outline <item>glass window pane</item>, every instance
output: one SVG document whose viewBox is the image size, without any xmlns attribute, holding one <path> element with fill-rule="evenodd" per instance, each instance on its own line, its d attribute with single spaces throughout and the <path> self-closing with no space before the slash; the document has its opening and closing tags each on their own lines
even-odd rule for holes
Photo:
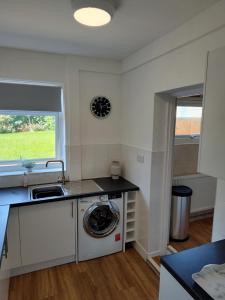
<svg viewBox="0 0 225 300">
<path fill-rule="evenodd" d="M 56 154 L 55 151 L 55 128 L 56 118 L 55 116 L 37 115 L 11 115 L 0 114 L 0 161 L 10 160 L 31 159 L 55 158 Z"/>
<path fill-rule="evenodd" d="M 177 109 L 176 119 L 176 123 L 175 134 L 178 135 L 199 135 L 201 130 L 201 129 L 202 107 L 196 107 L 182 106 L 178 106 Z"/>
</svg>

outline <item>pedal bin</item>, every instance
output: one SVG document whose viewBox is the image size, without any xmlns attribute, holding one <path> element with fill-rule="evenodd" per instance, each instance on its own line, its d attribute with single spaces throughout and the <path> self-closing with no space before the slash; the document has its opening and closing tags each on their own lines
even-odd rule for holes
<svg viewBox="0 0 225 300">
<path fill-rule="evenodd" d="M 192 193 L 192 189 L 186 186 L 173 186 L 172 189 L 172 195 L 171 214 L 170 235 L 170 239 L 177 241 L 184 241 L 188 239 L 189 222 L 190 216 L 191 199 Z"/>
</svg>

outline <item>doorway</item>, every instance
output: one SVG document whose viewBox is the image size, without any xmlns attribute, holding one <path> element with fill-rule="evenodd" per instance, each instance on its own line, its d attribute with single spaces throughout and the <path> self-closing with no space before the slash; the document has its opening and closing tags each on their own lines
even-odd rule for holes
<svg viewBox="0 0 225 300">
<path fill-rule="evenodd" d="M 157 191 L 158 198 L 157 207 L 158 211 L 155 214 L 154 221 L 157 217 L 160 222 L 158 229 L 158 245 L 159 250 L 157 255 L 152 255 L 155 251 L 150 252 L 149 259 L 153 257 L 168 254 L 168 249 L 172 248 L 178 251 L 206 243 L 211 237 L 213 205 L 207 204 L 205 195 L 207 195 L 208 180 L 213 180 L 213 189 L 216 190 L 216 179 L 198 173 L 197 168 L 198 161 L 197 157 L 200 138 L 200 132 L 193 132 L 189 131 L 189 138 L 185 137 L 185 134 L 181 134 L 177 149 L 175 151 L 176 143 L 175 130 L 178 102 L 184 106 L 188 107 L 190 101 L 196 101 L 192 106 L 201 108 L 202 104 L 203 84 L 177 89 L 155 94 L 155 98 L 154 117 L 153 154 L 161 157 L 160 161 L 161 165 L 156 167 L 161 172 L 156 172 L 156 168 L 151 169 L 151 178 L 150 189 L 152 194 L 150 202 L 156 200 L 153 198 Z M 190 239 L 190 243 L 179 247 L 176 245 L 170 245 L 170 224 L 171 202 L 171 189 L 174 184 L 178 185 L 181 184 L 190 186 L 193 190 L 191 214 L 191 231 L 196 232 L 199 226 L 199 232 L 201 231 L 199 224 L 193 222 L 198 221 L 203 222 L 201 228 L 206 228 L 203 220 L 209 217 L 208 224 L 208 230 L 207 237 L 197 241 L 197 238 Z M 181 152 L 186 150 L 189 154 L 189 163 L 186 154 Z M 191 129 L 193 125 L 199 125 L 202 120 L 195 120 L 197 124 L 192 124 Z M 196 198 L 200 198 L 201 201 L 198 204 Z M 179 164 L 174 167 L 174 160 Z M 154 162 L 152 158 L 152 164 L 154 167 Z M 186 143 L 182 144 L 186 138 Z M 191 153 L 195 155 L 193 159 Z M 215 200 L 215 195 L 213 195 L 213 200 Z M 150 226 L 154 226 L 150 221 Z M 195 242 L 191 243 L 193 239 Z M 157 181 L 158 185 L 155 184 Z"/>
<path fill-rule="evenodd" d="M 170 238 L 169 242 L 170 248 L 175 250 L 173 251 L 180 251 L 204 244 L 210 242 L 212 237 L 213 212 L 215 204 L 216 182 L 215 178 L 198 173 L 198 160 L 199 146 L 201 134 L 201 127 L 203 102 L 203 97 L 202 93 L 197 93 L 199 94 L 188 96 L 180 96 L 176 98 L 175 126 L 173 138 L 172 175 L 172 186 L 188 186 L 192 191 L 191 205 L 189 221 L 189 227 L 187 240 L 183 241 L 175 241 Z"/>
</svg>

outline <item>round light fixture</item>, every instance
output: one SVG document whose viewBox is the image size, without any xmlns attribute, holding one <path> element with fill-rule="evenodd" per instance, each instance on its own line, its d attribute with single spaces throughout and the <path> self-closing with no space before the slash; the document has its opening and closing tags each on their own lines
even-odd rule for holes
<svg viewBox="0 0 225 300">
<path fill-rule="evenodd" d="M 102 26 L 108 24 L 111 20 L 116 8 L 115 0 L 71 0 L 74 13 L 74 16 L 75 20 L 83 25 L 94 27 L 97 27 Z"/>
</svg>

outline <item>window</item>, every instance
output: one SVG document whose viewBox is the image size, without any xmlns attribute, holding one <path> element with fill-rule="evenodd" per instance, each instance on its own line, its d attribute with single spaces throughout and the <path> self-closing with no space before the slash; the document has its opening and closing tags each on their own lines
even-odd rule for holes
<svg viewBox="0 0 225 300">
<path fill-rule="evenodd" d="M 64 132 L 62 108 L 62 87 L 53 85 L 43 85 L 39 83 L 7 82 L 0 82 L 0 172 L 26 171 L 22 164 L 23 160 L 30 160 L 35 163 L 35 169 L 40 169 L 45 168 L 46 161 L 50 159 L 63 159 Z M 51 164 L 50 168 L 56 168 L 57 166 Z"/>
<path fill-rule="evenodd" d="M 41 168 L 47 159 L 53 159 L 58 158 L 61 150 L 57 147 L 56 138 L 61 135 L 58 131 L 59 113 L 47 112 L 34 112 L 4 111 L 0 111 L 0 167 L 1 171 L 17 170 L 21 168 L 22 160 L 26 160 L 28 159 L 36 162 L 36 168 Z"/>
<path fill-rule="evenodd" d="M 175 137 L 181 137 L 197 138 L 200 136 L 201 126 L 202 111 L 202 107 L 192 106 L 177 106 L 176 117 Z"/>
</svg>

